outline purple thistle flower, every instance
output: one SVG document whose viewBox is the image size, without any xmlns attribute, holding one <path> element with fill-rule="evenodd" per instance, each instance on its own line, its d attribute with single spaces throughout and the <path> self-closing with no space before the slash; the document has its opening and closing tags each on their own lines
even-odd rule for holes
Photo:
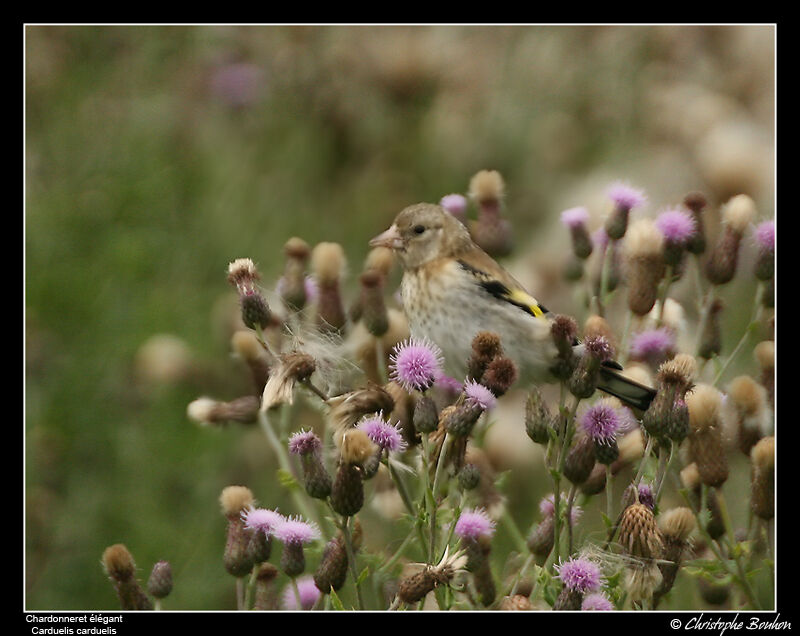
<svg viewBox="0 0 800 636">
<path fill-rule="evenodd" d="M 441 368 L 443 361 L 442 353 L 439 347 L 426 339 L 409 338 L 395 346 L 394 353 L 390 356 L 391 364 L 391 378 L 396 381 L 407 391 L 415 390 L 424 391 L 430 388 L 434 382 L 441 374 Z"/>
<path fill-rule="evenodd" d="M 758 246 L 761 252 L 770 252 L 774 251 L 775 237 L 775 225 L 774 220 L 768 220 L 759 224 L 755 229 L 755 238 Z"/>
<path fill-rule="evenodd" d="M 466 218 L 467 198 L 460 194 L 447 194 L 440 201 L 440 206 L 444 208 L 449 213 L 463 222 Z"/>
<path fill-rule="evenodd" d="M 443 373 L 439 373 L 435 380 L 435 385 L 449 392 L 456 394 L 460 394 L 463 390 L 463 386 L 461 382 Z"/>
<path fill-rule="evenodd" d="M 617 207 L 629 210 L 642 205 L 647 201 L 646 197 L 642 190 L 637 190 L 622 182 L 615 182 L 608 189 L 607 194 Z"/>
<path fill-rule="evenodd" d="M 466 398 L 465 402 L 471 406 L 477 406 L 484 410 L 488 410 L 494 407 L 496 403 L 496 398 L 492 392 L 486 387 L 479 383 L 473 380 L 468 380 L 463 387 Z"/>
<path fill-rule="evenodd" d="M 405 449 L 407 445 L 398 426 L 389 423 L 383 420 L 381 412 L 376 415 L 366 416 L 357 426 L 357 428 L 364 431 L 373 443 L 374 443 L 382 449 L 394 452 L 401 452 Z"/>
<path fill-rule="evenodd" d="M 299 517 L 288 517 L 280 520 L 273 530 L 273 535 L 284 544 L 293 544 L 300 545 L 308 543 L 317 539 L 320 537 L 320 532 L 316 525 L 312 523 L 302 521 Z"/>
<path fill-rule="evenodd" d="M 322 443 L 318 436 L 311 430 L 307 431 L 302 430 L 293 434 L 289 439 L 288 448 L 290 453 L 300 455 L 304 455 L 321 450 Z"/>
<path fill-rule="evenodd" d="M 589 211 L 584 207 L 575 207 L 562 211 L 560 218 L 562 223 L 570 229 L 583 225 L 585 225 L 589 218 Z"/>
<path fill-rule="evenodd" d="M 663 328 L 659 328 L 641 332 L 637 334 L 632 338 L 630 348 L 630 355 L 633 359 L 646 361 L 658 366 L 675 352 L 675 338 L 673 333 L 669 329 Z"/>
<path fill-rule="evenodd" d="M 620 427 L 620 419 L 615 409 L 604 401 L 600 401 L 587 409 L 580 418 L 580 424 L 584 431 L 597 443 L 610 443 L 615 439 Z"/>
<path fill-rule="evenodd" d="M 585 352 L 592 357 L 602 362 L 604 362 L 610 359 L 612 355 L 612 348 L 607 338 L 603 336 L 595 336 L 587 338 L 584 342 Z"/>
<path fill-rule="evenodd" d="M 549 494 L 540 501 L 539 508 L 541 515 L 546 518 L 551 517 L 555 514 L 554 494 Z M 583 512 L 581 506 L 573 505 L 571 510 L 570 517 L 571 525 L 575 525 L 579 519 Z"/>
<path fill-rule="evenodd" d="M 282 601 L 284 610 L 309 610 L 314 607 L 321 595 L 321 591 L 317 588 L 312 575 L 307 575 L 295 578 L 295 583 L 297 587 L 296 592 L 294 585 L 290 583 L 284 588 Z M 297 606 L 298 596 L 300 603 L 300 607 Z"/>
<path fill-rule="evenodd" d="M 259 530 L 268 536 L 273 533 L 274 529 L 286 519 L 275 510 L 252 507 L 242 512 L 241 516 L 246 528 L 253 530 Z"/>
<path fill-rule="evenodd" d="M 612 611 L 615 609 L 612 603 L 603 592 L 594 592 L 585 596 L 582 602 L 581 609 L 583 611 Z"/>
<path fill-rule="evenodd" d="M 691 237 L 695 233 L 697 225 L 694 217 L 690 214 L 681 210 L 671 209 L 663 212 L 656 218 L 655 225 L 664 237 L 667 242 L 675 244 L 685 244 Z"/>
<path fill-rule="evenodd" d="M 481 537 L 490 537 L 494 534 L 495 528 L 495 523 L 484 510 L 480 509 L 465 509 L 459 517 L 454 529 L 454 533 L 461 538 L 476 540 Z"/>
<path fill-rule="evenodd" d="M 652 510 L 655 508 L 655 494 L 650 484 L 640 483 L 638 486 L 639 503 L 643 504 Z"/>
<path fill-rule="evenodd" d="M 580 557 L 576 558 L 572 558 L 556 567 L 558 575 L 564 586 L 570 589 L 570 590 L 582 593 L 597 591 L 601 585 L 602 575 L 599 567 L 595 563 L 585 558 Z"/>
</svg>

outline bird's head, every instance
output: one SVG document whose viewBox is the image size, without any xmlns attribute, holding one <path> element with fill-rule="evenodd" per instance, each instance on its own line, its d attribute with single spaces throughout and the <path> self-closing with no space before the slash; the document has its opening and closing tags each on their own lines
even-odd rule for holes
<svg viewBox="0 0 800 636">
<path fill-rule="evenodd" d="M 454 255 L 469 246 L 471 240 L 467 229 L 459 220 L 437 205 L 426 203 L 419 203 L 406 208 L 399 213 L 390 228 L 370 241 L 370 246 L 375 247 L 381 246 L 391 248 L 405 269 L 414 269 L 437 258 Z"/>
</svg>

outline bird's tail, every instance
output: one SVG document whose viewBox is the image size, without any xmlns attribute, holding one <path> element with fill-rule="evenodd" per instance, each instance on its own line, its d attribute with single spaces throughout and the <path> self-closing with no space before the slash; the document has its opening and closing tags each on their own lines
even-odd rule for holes
<svg viewBox="0 0 800 636">
<path fill-rule="evenodd" d="M 646 386 L 623 376 L 615 369 L 604 366 L 601 369 L 600 381 L 597 388 L 617 398 L 627 405 L 635 409 L 646 411 L 656 395 L 656 391 L 652 388 Z"/>
</svg>

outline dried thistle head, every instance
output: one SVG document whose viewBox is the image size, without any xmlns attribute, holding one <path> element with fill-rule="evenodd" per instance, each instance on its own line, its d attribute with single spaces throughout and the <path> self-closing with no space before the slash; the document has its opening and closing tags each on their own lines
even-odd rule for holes
<svg viewBox="0 0 800 636">
<path fill-rule="evenodd" d="M 489 204 L 501 202 L 505 194 L 505 184 L 502 176 L 497 170 L 481 170 L 471 178 L 469 186 L 469 196 L 479 204 Z"/>
<path fill-rule="evenodd" d="M 261 410 L 264 411 L 284 403 L 292 404 L 295 384 L 309 379 L 316 369 L 316 360 L 308 354 L 300 351 L 295 351 L 284 354 L 280 354 L 279 363 L 270 376 L 264 388 L 262 396 Z"/>
<path fill-rule="evenodd" d="M 219 501 L 224 515 L 229 518 L 240 518 L 241 513 L 245 510 L 253 506 L 255 500 L 252 491 L 245 486 L 233 485 L 223 489 L 220 495 Z"/>
<path fill-rule="evenodd" d="M 340 454 L 342 461 L 348 464 L 360 465 L 375 454 L 378 447 L 373 443 L 365 432 L 357 428 L 346 430 L 341 438 Z"/>
<path fill-rule="evenodd" d="M 644 504 L 636 503 L 627 507 L 623 512 L 619 528 L 619 541 L 629 555 L 645 560 L 656 559 L 660 558 L 663 548 L 663 538 L 657 524 L 652 510 Z"/>
<path fill-rule="evenodd" d="M 696 527 L 696 521 L 692 510 L 686 507 L 675 507 L 663 513 L 659 516 L 658 523 L 664 537 L 675 541 L 686 542 L 689 536 Z"/>
<path fill-rule="evenodd" d="M 102 556 L 102 563 L 105 571 L 108 576 L 115 581 L 123 582 L 131 580 L 135 574 L 136 566 L 132 556 L 130 552 L 124 544 L 115 544 L 105 549 Z"/>
</svg>

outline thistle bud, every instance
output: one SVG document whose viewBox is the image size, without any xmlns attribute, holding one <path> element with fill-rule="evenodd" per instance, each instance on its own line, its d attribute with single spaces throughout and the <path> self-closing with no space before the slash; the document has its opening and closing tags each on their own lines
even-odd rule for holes
<svg viewBox="0 0 800 636">
<path fill-rule="evenodd" d="M 341 296 L 340 286 L 346 264 L 343 248 L 339 244 L 330 242 L 323 242 L 316 245 L 311 253 L 311 267 L 319 287 L 319 294 L 317 312 L 317 327 L 324 332 L 330 332 L 341 333 L 346 323 L 346 317 Z"/>
<path fill-rule="evenodd" d="M 275 589 L 274 582 L 279 572 L 277 568 L 273 565 L 265 562 L 260 565 L 257 571 L 255 585 L 255 592 L 254 609 L 261 611 L 272 611 L 278 608 L 277 594 Z"/>
<path fill-rule="evenodd" d="M 458 572 L 462 570 L 466 562 L 466 557 L 459 553 L 450 555 L 447 549 L 442 559 L 436 566 L 426 565 L 422 570 L 401 579 L 398 586 L 397 595 L 400 600 L 407 604 L 413 604 L 419 602 L 428 594 L 441 585 L 448 585 Z"/>
<path fill-rule="evenodd" d="M 772 519 L 774 515 L 774 437 L 766 437 L 753 446 L 751 453 L 751 507 L 755 515 L 764 520 Z"/>
<path fill-rule="evenodd" d="M 727 393 L 735 414 L 737 443 L 743 454 L 749 456 L 752 448 L 760 439 L 770 433 L 772 419 L 770 410 L 767 403 L 767 390 L 749 376 L 743 375 L 735 378 L 730 383 Z"/>
<path fill-rule="evenodd" d="M 688 412 L 685 402 L 686 393 L 692 386 L 694 375 L 696 371 L 696 363 L 693 357 L 687 354 L 679 354 L 659 367 L 657 378 L 657 393 L 652 403 L 642 418 L 642 426 L 649 435 L 661 441 L 668 439 L 678 442 L 682 441 L 688 433 Z"/>
<path fill-rule="evenodd" d="M 550 433 L 554 428 L 554 419 L 547 406 L 538 388 L 534 386 L 531 389 L 526 400 L 525 421 L 526 431 L 531 440 L 538 444 L 547 444 L 550 439 Z"/>
<path fill-rule="evenodd" d="M 573 253 L 578 259 L 583 260 L 587 259 L 591 254 L 593 250 L 593 244 L 586 225 L 589 218 L 589 213 L 587 209 L 583 207 L 577 207 L 568 209 L 561 213 L 561 221 L 570 231 Z"/>
<path fill-rule="evenodd" d="M 292 237 L 286 242 L 284 249 L 286 260 L 285 267 L 279 290 L 281 297 L 288 308 L 298 311 L 302 309 L 307 303 L 306 282 L 306 267 L 311 253 L 308 243 L 297 237 Z"/>
<path fill-rule="evenodd" d="M 423 396 L 416 401 L 414 408 L 413 419 L 414 429 L 421 434 L 431 433 L 437 429 L 439 421 L 439 416 L 435 402 L 430 396 Z"/>
<path fill-rule="evenodd" d="M 683 561 L 690 549 L 689 536 L 696 526 L 695 518 L 691 509 L 684 507 L 678 507 L 670 510 L 662 514 L 659 519 L 659 526 L 661 530 L 664 543 L 664 548 L 662 558 L 658 565 L 662 576 L 662 582 L 656 590 L 654 596 L 656 601 L 672 589 L 678 572 Z"/>
<path fill-rule="evenodd" d="M 600 493 L 605 489 L 608 469 L 606 466 L 598 461 L 595 464 L 586 480 L 580 484 L 580 491 L 586 495 L 595 495 Z"/>
<path fill-rule="evenodd" d="M 727 480 L 729 472 L 727 458 L 722 439 L 722 424 L 720 414 L 722 397 L 718 390 L 709 385 L 699 384 L 686 398 L 689 414 L 690 431 L 688 439 L 690 457 L 696 465 L 702 482 L 708 486 L 718 488 Z"/>
<path fill-rule="evenodd" d="M 720 285 L 728 283 L 734 277 L 737 266 L 739 247 L 745 230 L 754 217 L 756 212 L 754 203 L 748 195 L 737 195 L 729 200 L 722 210 L 723 231 L 709 257 L 705 271 L 707 279 L 714 285 Z"/>
<path fill-rule="evenodd" d="M 505 183 L 499 172 L 492 170 L 482 170 L 475 174 L 470 181 L 469 194 L 478 207 L 478 216 L 477 220 L 469 224 L 471 234 L 474 241 L 485 251 L 493 257 L 500 257 L 509 255 L 513 248 L 513 236 L 510 223 L 501 216 L 502 205 L 505 194 Z"/>
<path fill-rule="evenodd" d="M 769 220 L 761 223 L 755 228 L 755 237 L 758 250 L 754 271 L 756 279 L 764 281 L 770 280 L 774 277 L 775 245 L 775 225 L 773 220 Z"/>
<path fill-rule="evenodd" d="M 105 571 L 115 589 L 122 610 L 153 610 L 153 604 L 145 594 L 135 576 L 136 565 L 131 554 L 124 544 L 116 544 L 106 548 L 102 556 L 102 564 Z"/>
<path fill-rule="evenodd" d="M 479 509 L 473 510 L 464 510 L 457 521 L 454 530 L 454 534 L 459 537 L 467 559 L 465 568 L 472 573 L 475 586 L 481 602 L 485 607 L 489 605 L 495 600 L 496 590 L 489 563 L 489 556 L 491 548 L 490 540 L 495 530 L 495 523 L 484 510 Z"/>
<path fill-rule="evenodd" d="M 228 521 L 226 543 L 223 556 L 223 561 L 226 571 L 233 576 L 239 578 L 248 574 L 252 569 L 254 563 L 253 556 L 250 546 L 251 533 L 246 527 L 242 514 L 245 510 L 253 506 L 254 499 L 250 490 L 243 486 L 231 486 L 224 488 L 220 496 L 220 503 L 223 513 Z"/>
<path fill-rule="evenodd" d="M 389 325 L 388 314 L 384 300 L 383 277 L 377 270 L 367 270 L 360 276 L 361 290 L 361 318 L 368 331 L 375 337 L 381 337 L 388 331 Z"/>
<path fill-rule="evenodd" d="M 644 193 L 633 188 L 621 182 L 616 182 L 610 186 L 607 193 L 613 204 L 614 208 L 611 214 L 606 221 L 605 228 L 608 236 L 613 240 L 618 240 L 625 236 L 628 225 L 629 214 L 631 210 L 644 204 L 646 200 Z"/>
<path fill-rule="evenodd" d="M 482 408 L 476 405 L 460 404 L 447 406 L 441 412 L 439 420 L 440 424 L 448 433 L 457 437 L 465 437 L 469 435 L 483 412 Z"/>
<path fill-rule="evenodd" d="M 540 564 L 544 562 L 552 550 L 554 545 L 554 517 L 546 517 L 533 528 L 527 539 L 527 545 L 532 554 L 535 556 Z"/>
<path fill-rule="evenodd" d="M 341 537 L 336 537 L 327 543 L 324 550 L 319 564 L 314 574 L 314 581 L 318 589 L 324 594 L 330 593 L 330 590 L 338 591 L 345 583 L 348 571 L 348 558 L 346 548 L 344 542 Z"/>
<path fill-rule="evenodd" d="M 754 356 L 761 370 L 760 382 L 767 392 L 769 405 L 774 405 L 774 388 L 775 372 L 774 359 L 775 361 L 774 341 L 770 340 L 766 340 L 757 344 L 754 350 Z"/>
<path fill-rule="evenodd" d="M 282 571 L 289 577 L 297 577 L 305 571 L 306 561 L 303 546 L 318 539 L 320 535 L 319 529 L 313 524 L 292 517 L 281 520 L 273 530 L 274 536 L 284 544 L 280 562 Z"/>
<path fill-rule="evenodd" d="M 602 364 L 611 359 L 611 348 L 609 343 L 603 336 L 588 337 L 584 342 L 584 352 L 568 381 L 568 389 L 576 397 L 584 400 L 593 394 L 597 386 Z"/>
<path fill-rule="evenodd" d="M 596 462 L 594 441 L 589 435 L 581 434 L 577 438 L 573 443 L 569 450 L 565 459 L 564 468 L 564 474 L 574 485 L 580 485 L 589 477 Z"/>
<path fill-rule="evenodd" d="M 471 343 L 471 355 L 467 367 L 467 378 L 473 380 L 480 381 L 489 364 L 497 357 L 503 354 L 502 348 L 499 336 L 493 332 L 481 331 L 476 334 Z"/>
<path fill-rule="evenodd" d="M 664 274 L 663 247 L 664 240 L 663 236 L 652 221 L 648 219 L 641 219 L 632 224 L 625 238 L 624 248 L 627 272 L 628 292 L 627 300 L 629 309 L 638 316 L 644 316 L 651 311 L 658 297 L 659 284 Z"/>
<path fill-rule="evenodd" d="M 260 275 L 252 260 L 245 258 L 241 258 L 230 263 L 228 269 L 228 282 L 234 286 L 239 294 L 242 320 L 246 326 L 252 329 L 265 328 L 272 323 L 273 317 L 265 299 L 257 287 Z"/>
<path fill-rule="evenodd" d="M 684 255 L 687 245 L 696 232 L 696 223 L 692 215 L 679 209 L 671 209 L 660 213 L 655 222 L 656 227 L 662 234 L 664 238 L 663 256 L 665 264 L 673 268 L 673 275 L 679 276 Z"/>
<path fill-rule="evenodd" d="M 299 456 L 301 460 L 306 491 L 311 497 L 325 500 L 331 492 L 331 479 L 322 461 L 322 443 L 318 436 L 311 431 L 299 431 L 291 436 L 289 442 L 289 452 Z"/>
<path fill-rule="evenodd" d="M 696 255 L 702 254 L 706 248 L 706 241 L 702 213 L 707 204 L 707 200 L 703 194 L 698 192 L 692 192 L 685 196 L 683 202 L 692 215 L 695 224 L 695 228 L 694 232 L 687 242 L 686 247 L 687 251 Z"/>
<path fill-rule="evenodd" d="M 551 334 L 557 350 L 557 356 L 550 369 L 554 376 L 558 379 L 563 381 L 570 377 L 577 363 L 577 359 L 574 352 L 574 347 L 577 342 L 578 327 L 576 322 L 572 317 L 564 315 L 556 315 L 553 320 L 551 327 Z"/>
<path fill-rule="evenodd" d="M 161 599 L 167 597 L 172 590 L 173 583 L 172 578 L 172 572 L 170 563 L 162 560 L 158 562 L 154 565 L 147 583 L 148 592 L 156 599 Z"/>
<path fill-rule="evenodd" d="M 199 398 L 191 402 L 187 407 L 187 413 L 188 417 L 202 425 L 210 426 L 217 425 L 224 425 L 230 422 L 236 422 L 248 424 L 256 422 L 260 405 L 260 400 L 257 396 L 247 395 L 228 402 L 222 402 L 206 397 Z"/>
<path fill-rule="evenodd" d="M 478 467 L 470 463 L 466 463 L 460 470 L 458 474 L 458 480 L 460 488 L 464 491 L 468 491 L 477 488 L 480 483 L 481 477 Z"/>
<path fill-rule="evenodd" d="M 346 432 L 342 439 L 341 455 L 339 464 L 332 488 L 330 500 L 335 511 L 344 516 L 352 516 L 362 509 L 364 501 L 363 472 L 362 464 L 375 454 L 376 448 L 365 433 L 358 429 L 353 429 Z"/>
<path fill-rule="evenodd" d="M 500 397 L 506 393 L 516 381 L 518 377 L 518 371 L 516 365 L 511 359 L 504 356 L 498 356 L 491 361 L 484 372 L 482 377 L 480 383 L 492 393 L 494 397 Z"/>
</svg>

